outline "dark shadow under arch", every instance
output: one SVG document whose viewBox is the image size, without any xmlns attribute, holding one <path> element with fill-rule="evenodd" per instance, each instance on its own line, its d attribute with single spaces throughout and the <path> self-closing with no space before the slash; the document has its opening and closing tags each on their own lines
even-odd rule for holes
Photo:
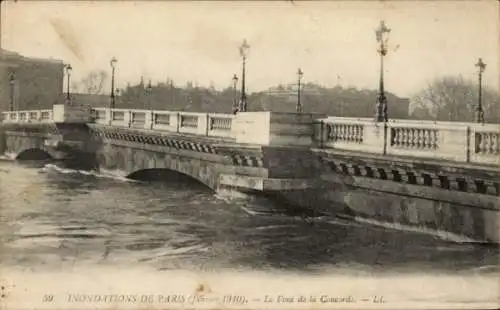
<svg viewBox="0 0 500 310">
<path fill-rule="evenodd" d="M 20 152 L 16 157 L 16 160 L 50 160 L 54 158 L 47 152 L 41 149 L 37 148 L 30 148 Z"/>
<path fill-rule="evenodd" d="M 143 169 L 135 171 L 126 176 L 127 178 L 140 181 L 155 182 L 159 182 L 175 184 L 184 185 L 190 186 L 198 188 L 203 188 L 213 190 L 210 186 L 193 177 L 183 173 L 173 170 L 165 168 L 151 168 L 149 169 Z"/>
</svg>

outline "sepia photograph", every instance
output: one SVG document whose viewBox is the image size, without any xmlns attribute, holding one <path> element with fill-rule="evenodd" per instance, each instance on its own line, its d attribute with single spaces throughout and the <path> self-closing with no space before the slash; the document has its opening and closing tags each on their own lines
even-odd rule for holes
<svg viewBox="0 0 500 310">
<path fill-rule="evenodd" d="M 171 1 L 2 0 L 0 10 L 0 310 L 43 309 L 500 309 L 500 2 L 492 0 L 418 1 Z"/>
</svg>

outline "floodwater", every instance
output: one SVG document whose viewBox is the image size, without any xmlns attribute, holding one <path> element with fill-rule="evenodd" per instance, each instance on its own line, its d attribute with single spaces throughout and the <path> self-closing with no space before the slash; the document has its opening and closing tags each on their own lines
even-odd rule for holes
<svg viewBox="0 0 500 310">
<path fill-rule="evenodd" d="M 0 160 L 0 233 L 2 237 L 0 259 L 3 281 L 14 285 L 34 285 L 43 291 L 45 285 L 56 291 L 78 284 L 88 289 L 90 280 L 100 278 L 98 286 L 111 292 L 125 284 L 128 290 L 145 289 L 157 290 L 161 279 L 171 279 L 161 286 L 183 288 L 191 280 L 199 283 L 201 277 L 222 290 L 237 290 L 262 294 L 273 291 L 277 294 L 334 290 L 336 294 L 384 297 L 384 305 L 393 306 L 411 302 L 419 306 L 428 305 L 482 307 L 498 304 L 499 247 L 475 244 L 456 236 L 447 238 L 441 234 L 397 229 L 318 215 L 314 217 L 289 213 L 275 202 L 232 192 L 215 193 L 195 181 L 173 175 L 143 174 L 142 178 L 150 181 L 134 181 L 118 177 L 110 172 L 94 173 L 61 169 L 47 162 L 20 162 Z M 296 303 L 271 303 L 277 306 L 300 306 Z M 161 177 L 163 182 L 150 182 Z M 20 306 L 25 299 L 12 305 Z M 238 282 L 246 285 L 238 288 Z"/>
</svg>

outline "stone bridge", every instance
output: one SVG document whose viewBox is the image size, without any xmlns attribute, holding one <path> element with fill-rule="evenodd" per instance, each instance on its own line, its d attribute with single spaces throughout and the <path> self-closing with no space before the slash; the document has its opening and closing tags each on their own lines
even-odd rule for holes
<svg viewBox="0 0 500 310">
<path fill-rule="evenodd" d="M 56 159 L 62 164 L 75 169 L 100 169 L 111 170 L 131 178 L 148 169 L 164 169 L 181 173 L 195 179 L 215 191 L 225 188 L 268 195 L 281 200 L 287 200 L 287 195 L 296 191 L 315 190 L 319 177 L 315 159 L 309 147 L 313 138 L 311 124 L 314 116 L 307 114 L 299 115 L 283 113 L 279 114 L 267 112 L 248 113 L 234 121 L 233 115 L 219 114 L 184 113 L 162 111 L 120 110 L 94 109 L 91 114 L 82 107 L 63 106 L 54 106 L 54 110 L 7 113 L 2 126 L 3 133 L 0 151 L 16 159 Z M 254 118 L 260 121 L 262 135 L 253 127 Z M 310 198 L 309 205 L 315 204 L 314 200 Z M 236 128 L 240 131 L 237 135 Z"/>
<path fill-rule="evenodd" d="M 498 202 L 500 168 L 499 145 L 500 128 L 498 124 L 488 124 L 394 120 L 387 122 L 376 122 L 371 119 L 327 117 L 323 115 L 267 112 L 244 112 L 236 115 L 163 111 L 108 109 L 92 109 L 79 106 L 56 105 L 53 110 L 37 111 L 20 111 L 5 113 L 1 129 L 0 152 L 22 159 L 51 157 L 66 165 L 79 169 L 103 169 L 119 171 L 125 176 L 133 178 L 142 171 L 150 169 L 163 169 L 179 172 L 199 181 L 215 191 L 226 188 L 268 196 L 284 202 L 291 208 L 298 207 L 326 213 L 355 217 L 360 220 L 385 222 L 394 225 L 406 225 L 442 231 L 471 238 L 476 241 L 499 242 L 500 207 Z"/>
</svg>

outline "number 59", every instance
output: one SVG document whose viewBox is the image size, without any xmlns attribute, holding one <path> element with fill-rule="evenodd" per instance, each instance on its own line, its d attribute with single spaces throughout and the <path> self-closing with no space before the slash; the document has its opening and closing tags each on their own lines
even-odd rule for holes
<svg viewBox="0 0 500 310">
<path fill-rule="evenodd" d="M 44 296 L 43 294 L 42 301 L 43 302 L 52 302 L 54 298 L 54 296 L 49 294 L 50 295 L 45 294 Z"/>
</svg>

